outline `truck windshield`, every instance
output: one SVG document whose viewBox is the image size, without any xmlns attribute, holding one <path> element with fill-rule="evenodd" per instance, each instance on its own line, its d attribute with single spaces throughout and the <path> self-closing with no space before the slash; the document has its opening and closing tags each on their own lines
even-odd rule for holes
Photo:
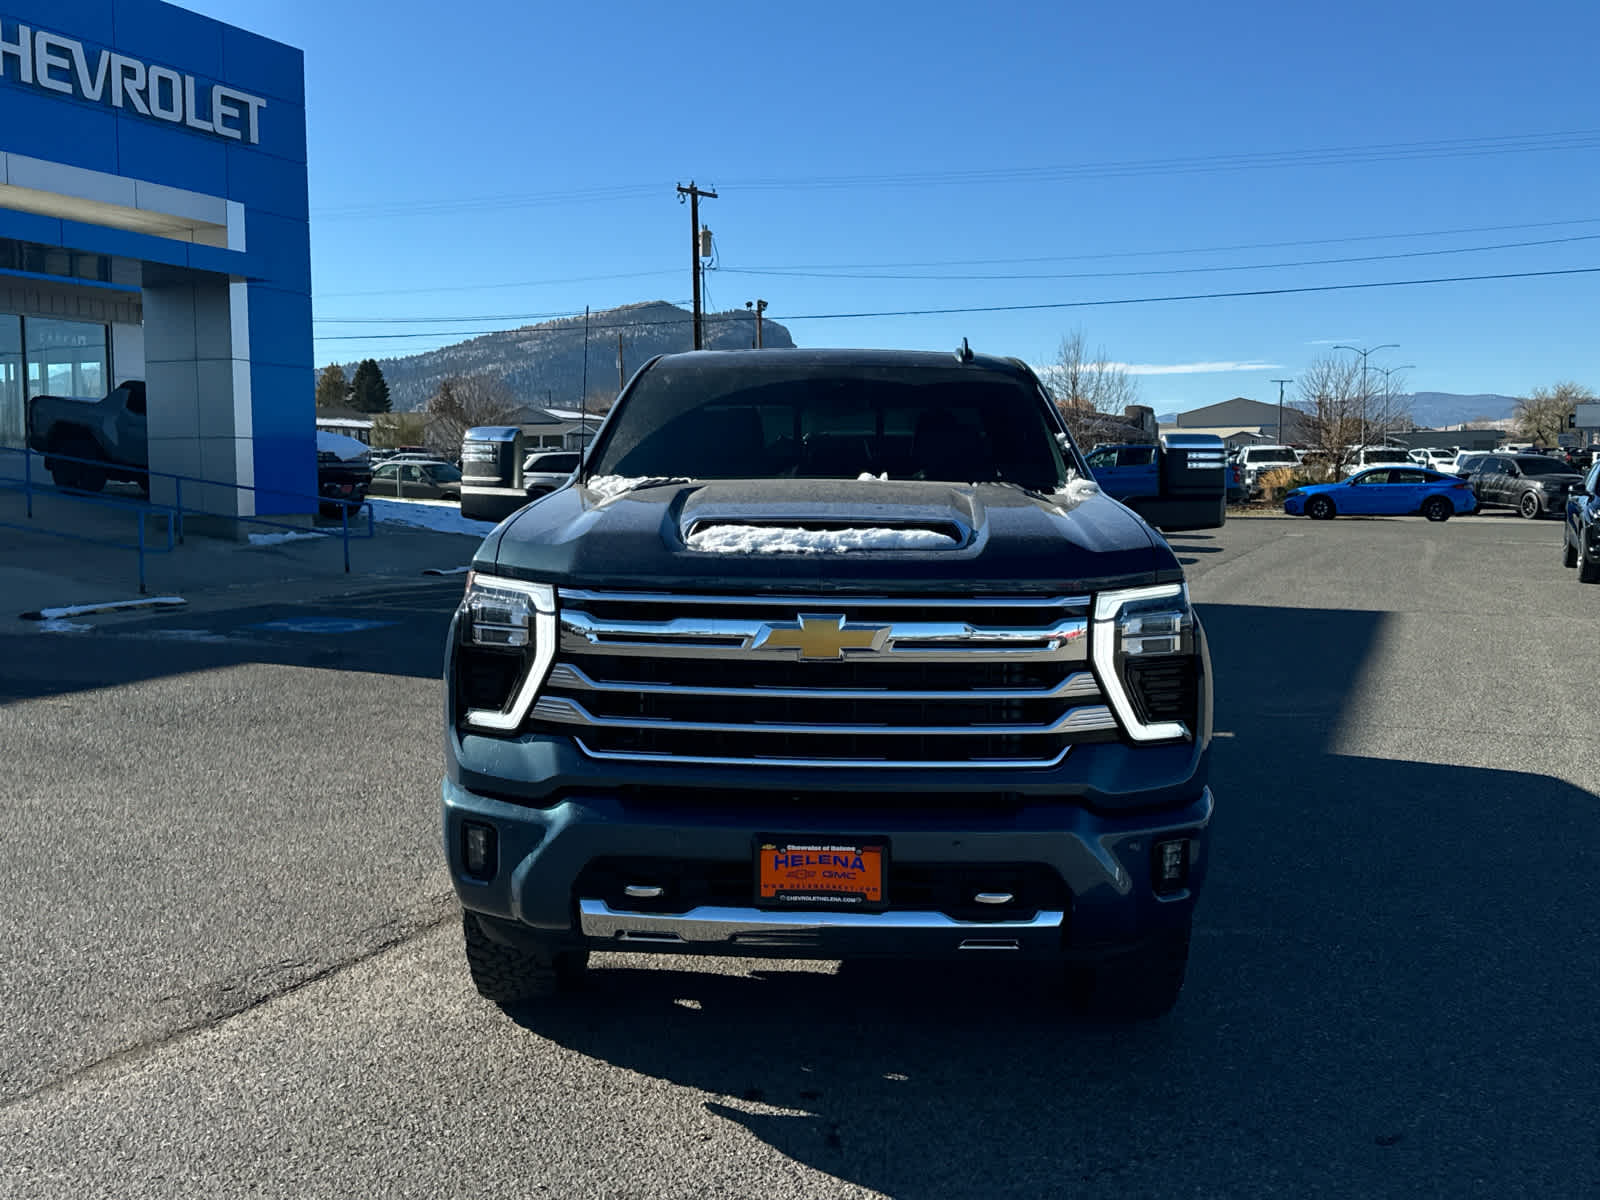
<svg viewBox="0 0 1600 1200">
<path fill-rule="evenodd" d="M 1044 409 L 1045 400 L 1021 380 L 972 370 L 861 365 L 840 366 L 785 363 L 726 369 L 659 368 L 640 379 L 608 424 L 589 471 L 591 476 L 674 477 L 697 479 L 768 478 L 855 479 L 863 475 L 967 483 L 1003 480 L 1036 491 L 1053 491 L 1066 483 L 1066 463 Z"/>
</svg>

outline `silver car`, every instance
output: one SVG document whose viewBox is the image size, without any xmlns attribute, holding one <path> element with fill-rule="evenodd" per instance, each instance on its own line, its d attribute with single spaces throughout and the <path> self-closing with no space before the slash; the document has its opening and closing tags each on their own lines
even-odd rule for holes
<svg viewBox="0 0 1600 1200">
<path fill-rule="evenodd" d="M 527 456 L 523 466 L 523 483 L 525 492 L 530 498 L 543 495 L 565 485 L 579 465 L 582 453 L 574 451 L 537 453 Z"/>
</svg>

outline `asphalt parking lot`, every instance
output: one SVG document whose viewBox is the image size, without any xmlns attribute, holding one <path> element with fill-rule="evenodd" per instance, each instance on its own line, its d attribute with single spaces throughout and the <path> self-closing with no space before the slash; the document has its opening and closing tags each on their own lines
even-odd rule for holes
<svg viewBox="0 0 1600 1200">
<path fill-rule="evenodd" d="M 1215 852 L 1184 997 L 1170 1019 L 1142 1028 L 1103 1028 L 1064 1021 L 1044 980 L 985 962 L 966 970 L 838 970 L 834 965 L 600 956 L 581 1001 L 512 1020 L 471 992 L 437 843 L 439 645 L 461 579 L 397 581 L 341 597 L 104 621 L 79 634 L 0 634 L 0 737 L 10 765 L 0 784 L 0 1196 L 603 1196 L 610 1197 L 1457 1196 L 1600 1195 L 1600 971 L 1596 971 L 1600 796 L 1594 641 L 1600 596 L 1559 565 L 1560 525 L 1494 515 L 1448 521 L 1234 519 L 1222 530 L 1174 536 L 1211 638 L 1218 689 Z"/>
</svg>

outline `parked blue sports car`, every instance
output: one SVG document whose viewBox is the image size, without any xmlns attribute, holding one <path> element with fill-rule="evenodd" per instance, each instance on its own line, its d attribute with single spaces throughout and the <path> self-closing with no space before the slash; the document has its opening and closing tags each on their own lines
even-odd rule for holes
<svg viewBox="0 0 1600 1200">
<path fill-rule="evenodd" d="M 1380 467 L 1371 468 L 1335 483 L 1302 486 L 1289 492 L 1284 499 L 1284 511 L 1291 515 L 1305 515 L 1313 519 L 1331 519 L 1337 515 L 1399 515 L 1420 514 L 1432 521 L 1443 521 L 1456 514 L 1474 512 L 1477 503 L 1469 481 L 1420 467 Z"/>
</svg>

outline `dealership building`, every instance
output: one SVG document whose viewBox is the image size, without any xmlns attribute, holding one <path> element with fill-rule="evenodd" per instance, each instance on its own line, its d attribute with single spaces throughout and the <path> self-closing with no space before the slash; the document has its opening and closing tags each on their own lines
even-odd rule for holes
<svg viewBox="0 0 1600 1200">
<path fill-rule="evenodd" d="M 303 55 L 293 48 L 156 0 L 0 0 L 0 447 L 25 444 L 28 398 L 43 393 L 95 398 L 130 378 L 146 380 L 150 469 L 256 488 L 185 489 L 184 503 L 243 516 L 306 512 L 317 489 Z M 153 499 L 171 489 L 154 478 Z"/>
</svg>

